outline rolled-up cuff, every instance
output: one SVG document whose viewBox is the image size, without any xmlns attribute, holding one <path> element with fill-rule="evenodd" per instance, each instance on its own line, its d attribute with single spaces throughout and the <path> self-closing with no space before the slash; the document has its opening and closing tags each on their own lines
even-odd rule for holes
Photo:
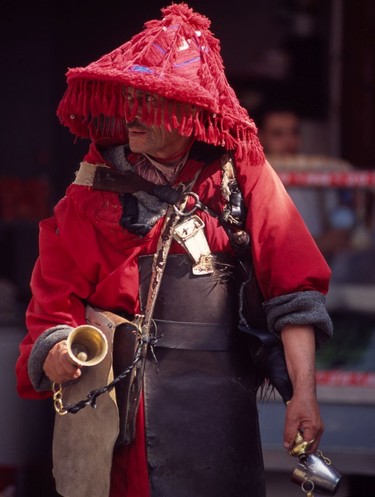
<svg viewBox="0 0 375 497">
<path fill-rule="evenodd" d="M 289 294 L 273 298 L 263 303 L 263 306 L 266 313 L 268 326 L 271 331 L 278 333 L 286 326 L 290 325 L 295 326 L 313 326 L 315 330 L 316 343 L 317 349 L 332 336 L 333 332 L 332 322 L 327 312 L 326 305 L 325 296 L 321 293 L 317 291 L 304 291 Z"/>
<path fill-rule="evenodd" d="M 65 325 L 61 325 L 48 329 L 39 336 L 32 349 L 28 362 L 28 372 L 31 383 L 36 391 L 51 390 L 51 381 L 45 374 L 43 369 L 44 363 L 49 352 L 55 344 L 67 338 L 69 334 L 73 329 L 72 327 Z"/>
</svg>

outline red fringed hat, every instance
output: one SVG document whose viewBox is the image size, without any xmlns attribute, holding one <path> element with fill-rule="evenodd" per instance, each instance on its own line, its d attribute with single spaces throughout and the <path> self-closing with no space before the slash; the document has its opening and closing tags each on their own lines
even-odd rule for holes
<svg viewBox="0 0 375 497">
<path fill-rule="evenodd" d="M 219 42 L 209 30 L 210 22 L 208 18 L 192 10 L 184 3 L 162 8 L 163 19 L 146 22 L 144 30 L 118 48 L 85 67 L 70 69 L 67 74 L 67 90 L 59 105 L 57 112 L 61 122 L 76 136 L 95 140 L 109 138 L 118 143 L 127 141 L 125 122 L 132 120 L 141 107 L 141 121 L 148 125 L 154 124 L 176 129 L 179 133 L 210 144 L 223 146 L 226 150 L 234 150 L 238 158 L 246 157 L 253 164 L 261 164 L 265 158 L 257 136 L 255 125 L 239 102 L 225 75 Z M 135 89 L 144 92 L 142 98 L 134 98 Z"/>
</svg>

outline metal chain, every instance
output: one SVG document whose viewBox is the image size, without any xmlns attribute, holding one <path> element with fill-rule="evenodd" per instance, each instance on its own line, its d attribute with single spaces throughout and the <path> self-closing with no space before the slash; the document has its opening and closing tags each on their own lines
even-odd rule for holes
<svg viewBox="0 0 375 497">
<path fill-rule="evenodd" d="M 68 412 L 64 407 L 62 401 L 62 385 L 54 382 L 52 386 L 53 392 L 54 392 L 53 397 L 55 411 L 60 415 L 64 415 Z"/>
<path fill-rule="evenodd" d="M 332 463 L 330 459 L 326 456 L 325 456 L 321 450 L 317 450 L 316 453 L 325 463 L 325 464 L 329 466 L 330 465 L 332 465 Z"/>
</svg>

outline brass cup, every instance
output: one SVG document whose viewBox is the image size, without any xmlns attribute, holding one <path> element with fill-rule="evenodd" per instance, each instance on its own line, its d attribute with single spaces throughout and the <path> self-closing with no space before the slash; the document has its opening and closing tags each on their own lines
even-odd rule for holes
<svg viewBox="0 0 375 497">
<path fill-rule="evenodd" d="M 72 330 L 67 339 L 67 345 L 69 357 L 73 360 L 76 365 L 81 366 L 92 366 L 96 365 L 102 361 L 108 352 L 108 343 L 106 337 L 100 329 L 90 325 L 81 325 Z"/>
</svg>

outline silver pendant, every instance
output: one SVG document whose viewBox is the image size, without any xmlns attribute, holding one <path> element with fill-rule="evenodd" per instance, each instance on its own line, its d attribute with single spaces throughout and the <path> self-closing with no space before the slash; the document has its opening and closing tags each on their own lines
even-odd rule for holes
<svg viewBox="0 0 375 497">
<path fill-rule="evenodd" d="M 183 246 L 195 263 L 192 269 L 193 274 L 198 275 L 212 274 L 214 272 L 213 259 L 205 234 L 204 229 L 205 224 L 199 216 L 195 215 L 191 215 L 180 222 L 176 225 L 173 236 L 176 241 Z"/>
</svg>

